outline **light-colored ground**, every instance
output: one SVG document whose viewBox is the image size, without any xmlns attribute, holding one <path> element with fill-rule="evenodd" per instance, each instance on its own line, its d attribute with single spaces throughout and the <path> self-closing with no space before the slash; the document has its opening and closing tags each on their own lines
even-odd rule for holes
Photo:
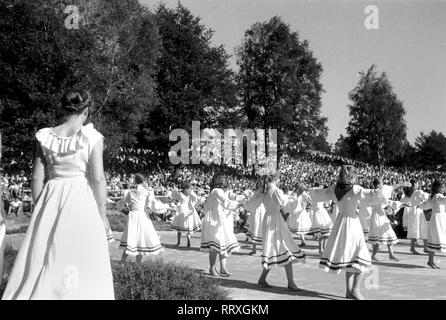
<svg viewBox="0 0 446 320">
<path fill-rule="evenodd" d="M 345 299 L 345 277 L 343 273 L 338 275 L 326 273 L 318 268 L 319 258 L 317 251 L 317 242 L 313 240 L 307 240 L 307 247 L 303 248 L 307 254 L 307 264 L 294 264 L 294 277 L 297 285 L 304 290 L 298 294 L 286 290 L 286 276 L 283 268 L 276 268 L 271 271 L 268 277 L 268 282 L 275 287 L 268 289 L 261 288 L 256 284 L 261 271 L 260 259 L 261 247 L 255 256 L 249 254 L 251 248 L 249 244 L 244 242 L 245 238 L 244 234 L 237 235 L 241 245 L 241 251 L 230 256 L 228 266 L 232 275 L 228 278 L 220 278 L 220 285 L 229 290 L 231 298 L 239 300 L 247 299 L 262 300 L 319 299 Z M 397 299 L 446 299 L 446 256 L 438 256 L 439 264 L 444 269 L 434 270 L 427 267 L 427 254 L 416 256 L 409 253 L 409 240 L 401 240 L 400 244 L 396 245 L 395 250 L 400 262 L 392 262 L 388 260 L 387 247 L 381 246 L 379 256 L 382 260 L 371 267 L 371 272 L 365 276 L 362 292 L 367 299 L 378 299 L 382 300 Z M 208 273 L 208 254 L 199 251 L 200 239 L 199 232 L 193 235 L 191 248 L 185 248 L 186 241 L 183 235 L 181 246 L 175 246 L 176 240 L 176 231 L 161 231 L 160 236 L 165 249 L 161 257 L 166 260 L 187 264 L 198 272 Z M 116 242 L 110 245 L 111 260 L 119 260 L 122 252 L 118 247 L 121 233 L 115 233 Z M 8 242 L 17 248 L 23 239 L 24 234 L 13 234 L 7 236 Z M 418 248 L 421 253 L 423 248 Z"/>
</svg>

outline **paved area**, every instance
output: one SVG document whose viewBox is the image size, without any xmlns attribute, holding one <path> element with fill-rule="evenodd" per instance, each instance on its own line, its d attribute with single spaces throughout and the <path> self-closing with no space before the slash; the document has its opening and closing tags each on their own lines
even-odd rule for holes
<svg viewBox="0 0 446 320">
<path fill-rule="evenodd" d="M 303 291 L 299 293 L 294 293 L 287 290 L 285 273 L 283 267 L 272 269 L 268 277 L 268 282 L 275 287 L 269 289 L 265 289 L 258 286 L 257 281 L 261 271 L 260 259 L 261 249 L 257 251 L 257 255 L 249 255 L 251 248 L 249 244 L 244 242 L 245 234 L 237 234 L 241 247 L 241 251 L 230 256 L 228 262 L 228 268 L 232 274 L 229 278 L 219 278 L 220 285 L 228 290 L 231 298 L 238 300 L 250 299 L 259 300 L 319 299 L 345 299 L 345 279 L 344 272 L 338 275 L 325 272 L 318 268 L 319 258 L 317 251 L 317 242 L 313 240 L 307 240 L 307 246 L 303 248 L 307 254 L 307 264 L 294 263 L 294 276 L 296 283 Z M 438 256 L 437 260 L 442 269 L 434 270 L 427 267 L 427 254 L 416 256 L 409 253 L 409 240 L 402 240 L 399 244 L 395 246 L 395 252 L 400 261 L 395 262 L 388 260 L 387 247 L 382 246 L 379 254 L 380 262 L 374 263 L 369 274 L 365 275 L 362 287 L 362 292 L 365 298 L 370 299 L 388 300 L 395 299 L 446 299 L 446 256 Z M 180 247 L 175 246 L 176 240 L 176 231 L 164 231 L 160 233 L 164 248 L 164 252 L 156 258 L 185 264 L 203 274 L 208 274 L 208 254 L 199 251 L 200 237 L 199 232 L 193 235 L 190 248 L 185 248 L 186 240 L 184 235 Z M 123 251 L 118 249 L 121 233 L 115 232 L 116 242 L 110 245 L 111 260 L 119 260 Z M 8 235 L 8 241 L 15 247 L 19 246 L 23 238 L 23 234 Z M 421 253 L 423 248 L 418 248 Z"/>
</svg>

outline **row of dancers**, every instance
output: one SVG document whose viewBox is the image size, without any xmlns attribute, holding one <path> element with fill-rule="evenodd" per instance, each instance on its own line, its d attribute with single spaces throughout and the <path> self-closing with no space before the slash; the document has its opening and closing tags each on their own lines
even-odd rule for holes
<svg viewBox="0 0 446 320">
<path fill-rule="evenodd" d="M 380 179 L 375 179 L 373 183 L 374 189 L 365 189 L 355 184 L 356 179 L 355 168 L 351 166 L 343 166 L 337 183 L 326 188 L 309 188 L 299 183 L 292 192 L 285 193 L 277 187 L 281 177 L 277 174 L 263 178 L 257 185 L 257 190 L 253 191 L 248 190 L 242 195 L 234 195 L 223 176 L 215 176 L 212 182 L 210 194 L 206 200 L 196 194 L 189 183 L 185 182 L 169 196 L 175 203 L 167 204 L 157 200 L 152 192 L 142 187 L 144 179 L 140 174 L 135 176 L 137 186 L 135 190 L 128 191 L 118 207 L 130 204 L 128 225 L 123 235 L 120 245 L 124 250 L 122 261 L 126 259 L 128 254 L 137 255 L 137 260 L 141 261 L 142 255 L 159 253 L 163 250 L 158 235 L 146 215 L 141 213 L 146 207 L 155 212 L 162 212 L 169 209 L 177 212 L 172 223 L 172 228 L 178 231 L 178 246 L 180 242 L 182 232 L 187 234 L 187 246 L 190 246 L 190 234 L 201 229 L 201 239 L 200 250 L 209 253 L 209 271 L 210 275 L 231 276 L 226 263 L 231 253 L 239 250 L 240 246 L 234 233 L 233 212 L 241 206 L 250 213 L 246 225 L 248 229 L 247 234 L 253 245 L 253 254 L 257 245 L 262 245 L 261 263 L 263 268 L 257 284 L 266 287 L 271 287 L 266 278 L 272 267 L 284 266 L 288 282 L 288 288 L 295 291 L 299 290 L 293 279 L 292 262 L 305 262 L 305 254 L 294 241 L 292 233 L 299 234 L 304 242 L 304 234 L 312 233 L 319 238 L 320 265 L 324 270 L 337 273 L 346 272 L 347 285 L 346 298 L 362 299 L 359 287 L 362 273 L 366 271 L 372 260 L 378 260 L 377 255 L 380 243 L 389 247 L 389 259 L 398 261 L 392 248 L 398 241 L 385 211 L 389 206 L 394 212 L 404 207 L 408 221 L 409 237 L 419 238 L 422 226 L 419 222 L 424 217 L 423 210 L 432 209 L 432 217 L 427 225 L 426 238 L 427 245 L 426 249 L 429 254 L 428 265 L 433 268 L 440 268 L 434 263 L 435 252 L 446 252 L 446 217 L 445 210 L 446 198 L 441 194 L 443 185 L 438 181 L 434 182 L 431 195 L 417 190 L 399 201 L 389 200 L 388 192 Z M 202 222 L 195 209 L 196 204 L 204 201 L 205 216 Z M 323 204 L 331 201 L 336 203 L 331 218 Z M 366 244 L 364 232 L 368 228 L 368 239 L 373 248 L 371 257 Z M 359 213 L 363 208 L 369 208 L 370 219 L 359 218 L 364 215 Z M 281 212 L 291 213 L 285 221 Z M 216 269 L 217 255 L 220 262 L 220 270 Z M 306 210 L 309 203 L 311 211 Z"/>
</svg>

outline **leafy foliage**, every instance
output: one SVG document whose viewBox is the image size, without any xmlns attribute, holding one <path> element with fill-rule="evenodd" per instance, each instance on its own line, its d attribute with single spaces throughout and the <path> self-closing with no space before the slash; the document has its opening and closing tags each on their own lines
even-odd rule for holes
<svg viewBox="0 0 446 320">
<path fill-rule="evenodd" d="M 157 91 L 160 103 L 150 114 L 142 130 L 141 140 L 142 146 L 154 148 L 166 155 L 169 148 L 168 136 L 171 130 L 181 128 L 189 131 L 193 121 L 201 121 L 202 127 L 213 127 L 226 126 L 229 122 L 230 116 L 234 111 L 236 100 L 233 72 L 228 68 L 228 61 L 229 57 L 222 46 L 215 47 L 211 43 L 213 31 L 202 25 L 199 18 L 193 16 L 189 10 L 179 3 L 175 9 L 170 9 L 163 5 L 159 6 L 156 11 L 156 16 L 162 43 L 161 57 L 158 62 Z"/>
<path fill-rule="evenodd" d="M 247 127 L 252 128 L 258 127 L 267 129 L 272 128 L 277 129 L 279 134 L 278 141 L 279 146 L 315 147 L 322 146 L 320 140 L 325 141 L 327 134 L 326 119 L 320 115 L 322 86 L 320 80 L 322 66 L 313 56 L 307 40 L 301 41 L 297 32 L 292 32 L 289 26 L 276 16 L 266 22 L 253 24 L 246 32 L 242 44 L 237 50 L 238 63 L 240 67 L 238 78 L 239 93 L 244 111 L 247 117 Z"/>
<path fill-rule="evenodd" d="M 361 77 L 357 86 L 350 92 L 349 96 L 352 104 L 348 106 L 351 119 L 348 124 L 346 137 L 341 136 L 337 144 L 337 148 L 338 152 L 356 159 L 362 160 L 378 164 L 383 164 L 393 160 L 397 157 L 402 155 L 405 149 L 407 143 L 406 136 L 406 124 L 404 118 L 405 110 L 401 101 L 397 98 L 385 73 L 377 74 L 373 65 L 365 72 L 360 72 Z"/>
<path fill-rule="evenodd" d="M 48 1 L 0 0 L 0 7 L 0 86 L 0 110 L 2 114 L 0 126 L 4 133 L 4 161 L 10 164 L 16 162 L 15 167 L 27 167 L 32 159 L 34 143 L 33 133 L 44 126 L 52 126 L 60 122 L 58 110 L 60 96 L 66 89 L 74 86 L 87 88 L 92 92 L 98 111 L 94 117 L 94 122 L 106 138 L 107 149 L 106 158 L 111 159 L 118 153 L 118 147 L 135 144 L 135 135 L 144 113 L 156 104 L 155 83 L 153 76 L 155 65 L 159 52 L 159 42 L 156 24 L 151 14 L 135 0 L 111 1 L 100 0 L 82 1 Z M 66 29 L 64 20 L 67 16 L 63 10 L 68 5 L 78 5 L 82 18 L 79 22 L 79 29 Z M 9 167 L 14 170 L 14 164 Z"/>
<path fill-rule="evenodd" d="M 428 134 L 421 132 L 415 141 L 415 145 L 416 151 L 415 158 L 418 165 L 428 166 L 432 168 L 446 168 L 446 138 L 443 133 L 433 130 Z"/>
<path fill-rule="evenodd" d="M 227 299 L 227 293 L 218 286 L 218 282 L 214 279 L 198 274 L 191 268 L 178 264 L 156 259 L 143 263 L 139 265 L 130 263 L 123 266 L 114 268 L 114 274 L 115 296 L 116 300 L 218 300 Z"/>
</svg>

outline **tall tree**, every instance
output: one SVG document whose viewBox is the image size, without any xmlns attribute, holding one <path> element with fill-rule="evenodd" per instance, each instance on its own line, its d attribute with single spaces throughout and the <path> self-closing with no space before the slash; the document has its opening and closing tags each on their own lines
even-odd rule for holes
<svg viewBox="0 0 446 320">
<path fill-rule="evenodd" d="M 240 67 L 238 78 L 239 93 L 247 120 L 247 126 L 251 128 L 273 128 L 278 130 L 278 136 L 279 152 L 287 148 L 320 147 L 327 144 L 320 142 L 326 140 L 327 135 L 326 118 L 322 117 L 320 112 L 322 87 L 320 80 L 322 66 L 313 55 L 307 40 L 300 40 L 297 32 L 291 32 L 289 25 L 276 16 L 263 23 L 257 22 L 246 31 L 242 44 L 237 50 L 237 62 Z"/>
<path fill-rule="evenodd" d="M 32 158 L 33 150 L 33 134 L 40 127 L 57 124 L 59 100 L 63 91 L 73 86 L 86 88 L 91 91 L 98 110 L 94 118 L 100 130 L 106 137 L 106 159 L 110 163 L 118 153 L 118 146 L 135 144 L 135 135 L 143 113 L 148 111 L 156 102 L 156 96 L 154 92 L 155 82 L 153 78 L 154 68 L 159 50 L 159 42 L 154 17 L 135 0 L 126 0 L 113 2 L 102 0 L 51 1 L 47 0 L 26 1 L 22 0 L 0 0 L 0 89 L 0 126 L 4 130 L 5 156 L 5 163 L 17 162 L 16 167 L 26 167 Z M 66 29 L 65 22 L 67 15 L 63 10 L 69 5 L 77 5 L 80 16 L 78 29 Z"/>
<path fill-rule="evenodd" d="M 421 132 L 420 135 L 415 139 L 416 157 L 417 163 L 419 167 L 438 167 L 446 169 L 446 138 L 443 133 L 433 130 L 428 134 Z"/>
<path fill-rule="evenodd" d="M 351 118 L 347 128 L 347 134 L 343 143 L 347 143 L 352 158 L 372 162 L 380 165 L 393 160 L 404 152 L 407 143 L 406 134 L 405 110 L 402 103 L 393 91 L 392 87 L 385 73 L 377 74 L 374 64 L 365 72 L 361 72 L 359 82 L 355 88 L 349 93 L 349 97 L 352 102 L 348 107 Z"/>
<path fill-rule="evenodd" d="M 201 121 L 202 127 L 209 127 L 216 128 L 220 127 L 233 126 L 234 122 L 230 122 L 231 116 L 235 112 L 236 100 L 236 95 L 233 72 L 229 69 L 228 56 L 223 46 L 215 46 L 211 43 L 213 31 L 202 24 L 199 17 L 195 17 L 188 9 L 179 3 L 175 9 L 168 8 L 164 5 L 160 5 L 155 12 L 162 42 L 161 57 L 158 61 L 157 85 L 157 91 L 160 101 L 159 105 L 152 111 L 146 121 L 140 141 L 142 146 L 153 148 L 166 155 L 169 148 L 169 134 L 172 129 L 180 128 L 190 131 L 193 121 Z"/>
</svg>

